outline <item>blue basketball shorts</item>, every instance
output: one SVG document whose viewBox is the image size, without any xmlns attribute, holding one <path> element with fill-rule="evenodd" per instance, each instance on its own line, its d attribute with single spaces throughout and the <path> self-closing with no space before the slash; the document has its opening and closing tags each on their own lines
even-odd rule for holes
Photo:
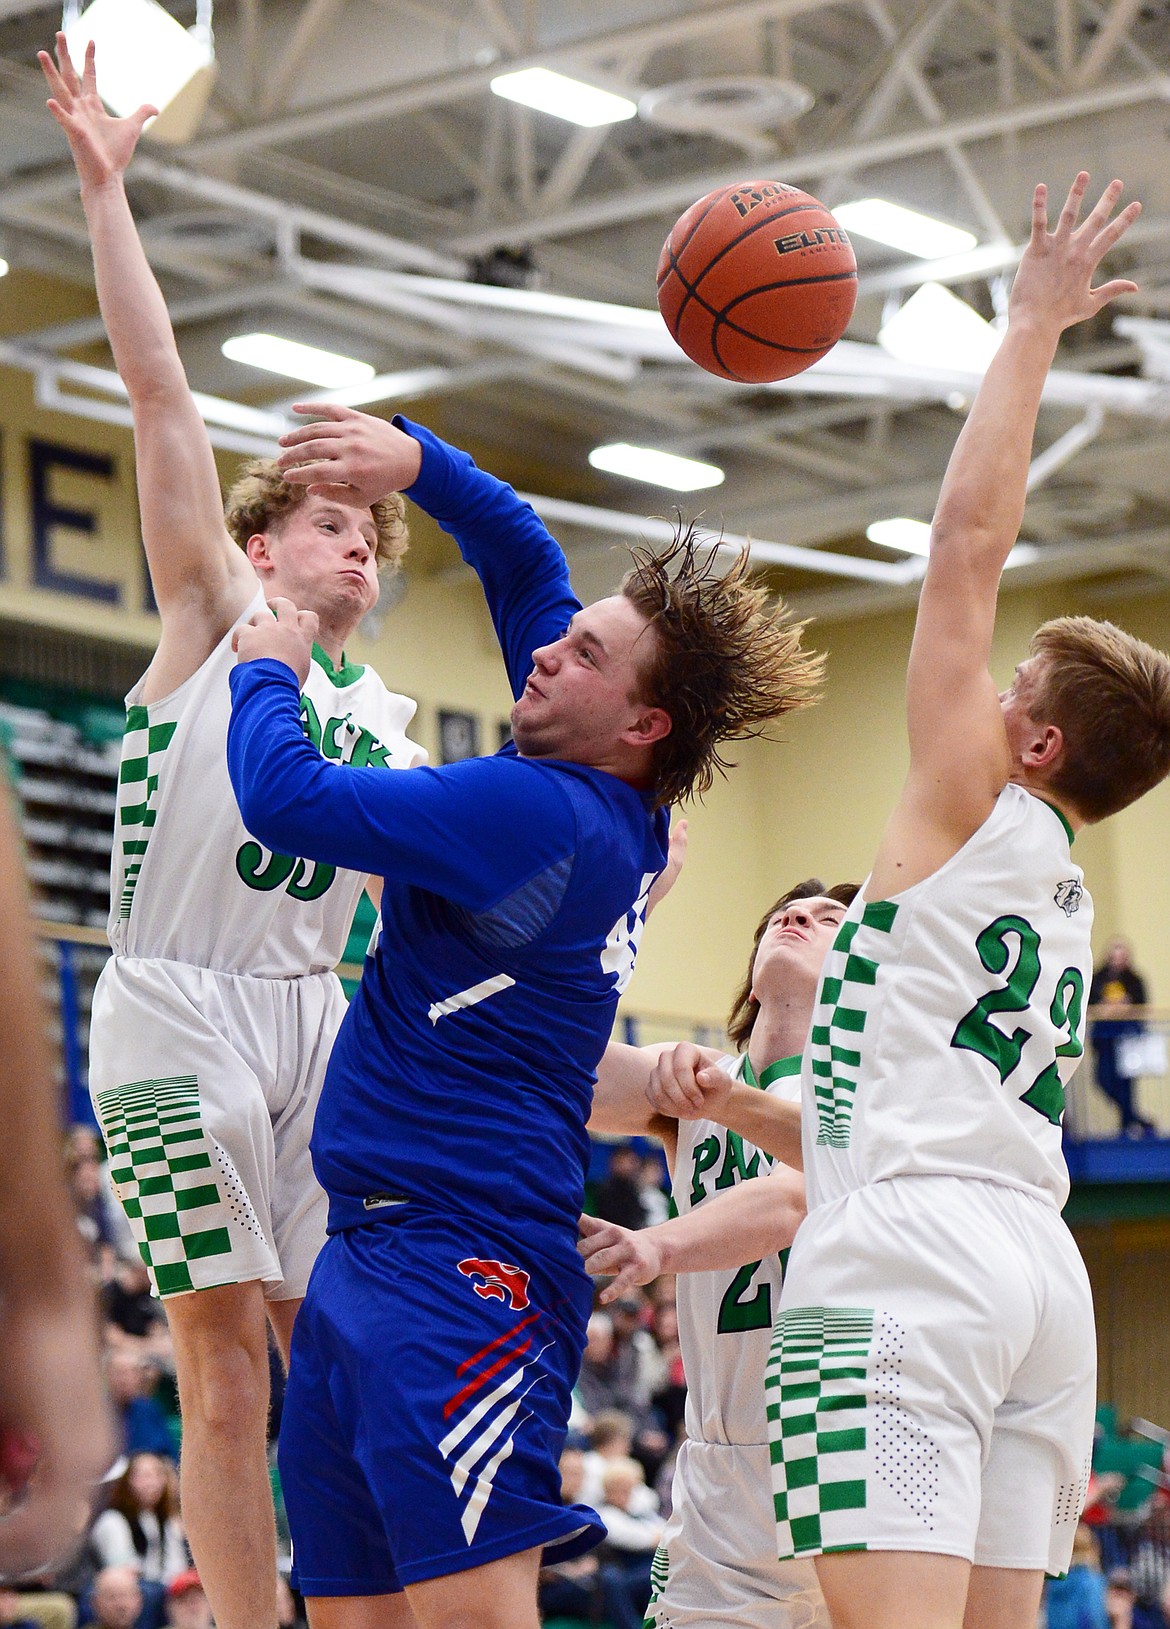
<svg viewBox="0 0 1170 1629">
<path fill-rule="evenodd" d="M 279 1466 L 294 1548 L 294 1583 L 307 1596 L 378 1595 L 543 1545 L 550 1561 L 568 1560 L 600 1543 L 606 1530 L 593 1509 L 562 1504 L 558 1466 L 583 1346 L 591 1293 L 585 1275 L 535 1254 L 524 1258 L 473 1220 L 423 1211 L 408 1203 L 377 1222 L 330 1236 L 318 1258 L 295 1326 L 279 1447 Z"/>
</svg>

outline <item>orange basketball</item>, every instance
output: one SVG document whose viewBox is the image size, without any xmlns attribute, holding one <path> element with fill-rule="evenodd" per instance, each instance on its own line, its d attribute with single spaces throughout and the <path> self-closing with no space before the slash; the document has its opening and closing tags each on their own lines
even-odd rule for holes
<svg viewBox="0 0 1170 1629">
<path fill-rule="evenodd" d="M 698 200 L 679 218 L 664 244 L 657 271 L 658 305 L 671 334 L 688 357 L 715 375 L 746 383 L 765 383 L 787 378 L 808 368 L 834 345 L 848 325 L 855 304 L 857 283 L 855 258 L 847 235 L 824 205 L 799 189 L 779 182 L 755 181 L 719 189 Z"/>
</svg>

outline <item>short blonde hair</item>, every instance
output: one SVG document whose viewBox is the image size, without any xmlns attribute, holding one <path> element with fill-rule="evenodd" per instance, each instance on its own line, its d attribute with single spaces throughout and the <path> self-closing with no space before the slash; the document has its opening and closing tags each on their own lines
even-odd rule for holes
<svg viewBox="0 0 1170 1629">
<path fill-rule="evenodd" d="M 227 495 L 225 506 L 225 522 L 229 533 L 240 548 L 245 548 L 250 537 L 279 525 L 308 495 L 308 487 L 286 481 L 274 460 L 256 459 L 243 464 Z M 404 502 L 399 494 L 392 495 L 369 506 L 376 528 L 375 558 L 379 569 L 397 570 L 409 544 Z"/>
<path fill-rule="evenodd" d="M 1037 723 L 1056 724 L 1064 738 L 1064 750 L 1046 784 L 1054 792 L 1064 796 L 1086 822 L 1097 822 L 1135 802 L 1170 773 L 1170 657 L 1106 621 L 1076 615 L 1045 622 L 1032 638 L 1031 654 L 1043 660 L 1031 713 Z"/>
</svg>

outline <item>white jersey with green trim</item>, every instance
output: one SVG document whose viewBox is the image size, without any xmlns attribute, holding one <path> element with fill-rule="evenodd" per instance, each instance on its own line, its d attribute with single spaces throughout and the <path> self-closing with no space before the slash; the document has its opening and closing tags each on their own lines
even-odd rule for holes
<svg viewBox="0 0 1170 1629">
<path fill-rule="evenodd" d="M 112 873 L 110 943 L 118 955 L 176 961 L 223 972 L 282 979 L 331 969 L 341 960 L 365 877 L 263 849 L 243 826 L 227 771 L 226 736 L 231 707 L 228 675 L 236 659 L 231 647 L 233 629 L 263 610 L 267 601 L 260 590 L 194 675 L 161 701 L 142 702 L 143 679 L 129 693 L 119 781 Z M 305 731 L 327 757 L 346 762 L 406 768 L 422 762 L 427 754 L 404 734 L 416 708 L 411 699 L 389 692 L 373 669 L 345 663 L 336 669 L 324 651 L 315 646 L 313 663 L 302 692 L 301 711 Z"/>
<path fill-rule="evenodd" d="M 687 1383 L 686 1430 L 692 1441 L 756 1446 L 769 1441 L 762 1378 L 770 1347 L 773 1314 L 779 1307 L 783 1257 L 775 1255 L 731 1271 L 680 1272 L 676 1287 L 680 1349 Z M 737 1134 L 709 1120 L 679 1121 L 672 1185 L 673 1208 L 681 1215 L 741 1181 L 768 1174 L 776 1162 Z M 800 1057 L 784 1058 L 766 1068 L 758 1082 L 746 1055 L 721 1059 L 719 1064 L 733 1077 L 792 1102 L 800 1096 Z"/>
<path fill-rule="evenodd" d="M 1092 902 L 1070 853 L 1071 831 L 1060 812 L 1013 783 L 1003 789 L 989 817 L 956 854 L 930 877 L 885 901 L 866 903 L 864 887 L 849 909 L 824 966 L 802 1072 L 804 1162 L 809 1211 L 877 1181 L 908 1175 L 955 1175 L 1006 1184 L 1063 1206 L 1069 1186 L 1060 1137 L 1065 1089 L 1081 1058 L 1091 963 Z"/>
</svg>

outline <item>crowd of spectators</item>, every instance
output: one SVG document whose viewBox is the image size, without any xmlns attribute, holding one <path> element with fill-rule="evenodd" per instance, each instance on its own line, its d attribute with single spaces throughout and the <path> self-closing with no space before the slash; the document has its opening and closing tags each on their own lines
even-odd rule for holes
<svg viewBox="0 0 1170 1629">
<path fill-rule="evenodd" d="M 65 1569 L 14 1589 L 0 1587 L 0 1629 L 212 1629 L 212 1617 L 183 1533 L 177 1470 L 181 1428 L 167 1323 L 113 1193 L 96 1131 L 78 1126 L 67 1137 L 65 1160 L 80 1232 L 87 1247 L 102 1317 L 107 1383 L 122 1430 L 122 1451 L 82 1550 Z M 650 1594 L 652 1562 L 669 1515 L 671 1478 L 683 1432 L 686 1388 L 679 1346 L 674 1279 L 668 1275 L 592 1314 L 561 1470 L 563 1498 L 599 1509 L 609 1533 L 599 1550 L 541 1572 L 540 1601 L 545 1624 L 640 1629 Z M 1045 1588 L 1043 1629 L 1170 1629 L 1170 1435 L 1144 1423 L 1122 1430 L 1110 1408 L 1099 1412 L 1092 1480 L 1068 1575 Z M 666 1169 L 660 1153 L 633 1143 L 613 1148 L 590 1194 L 597 1214 L 631 1228 L 664 1220 L 668 1207 Z M 281 1623 L 303 1624 L 303 1605 L 284 1584 L 281 1591 Z M 274 1442 L 283 1380 L 274 1353 Z"/>
<path fill-rule="evenodd" d="M 64 1161 L 78 1228 L 88 1255 L 101 1322 L 106 1385 L 121 1432 L 121 1452 L 103 1486 L 97 1513 L 81 1549 L 63 1566 L 21 1583 L 19 1589 L 0 1586 L 0 1629 L 213 1629 L 211 1612 L 184 1535 L 177 1470 L 181 1432 L 173 1353 L 167 1321 L 112 1188 L 99 1134 L 90 1126 L 74 1126 L 65 1140 Z M 301 1605 L 285 1584 L 281 1591 L 281 1623 L 289 1628 L 305 1621 Z M 274 1355 L 274 1368 L 279 1386 L 280 1366 Z"/>
<path fill-rule="evenodd" d="M 1120 1427 L 1114 1410 L 1106 1405 L 1099 1410 L 1092 1470 L 1086 1504 L 1076 1536 L 1072 1563 L 1066 1577 L 1050 1582 L 1045 1593 L 1045 1629 L 1170 1629 L 1170 1433 L 1142 1420 Z"/>
</svg>

